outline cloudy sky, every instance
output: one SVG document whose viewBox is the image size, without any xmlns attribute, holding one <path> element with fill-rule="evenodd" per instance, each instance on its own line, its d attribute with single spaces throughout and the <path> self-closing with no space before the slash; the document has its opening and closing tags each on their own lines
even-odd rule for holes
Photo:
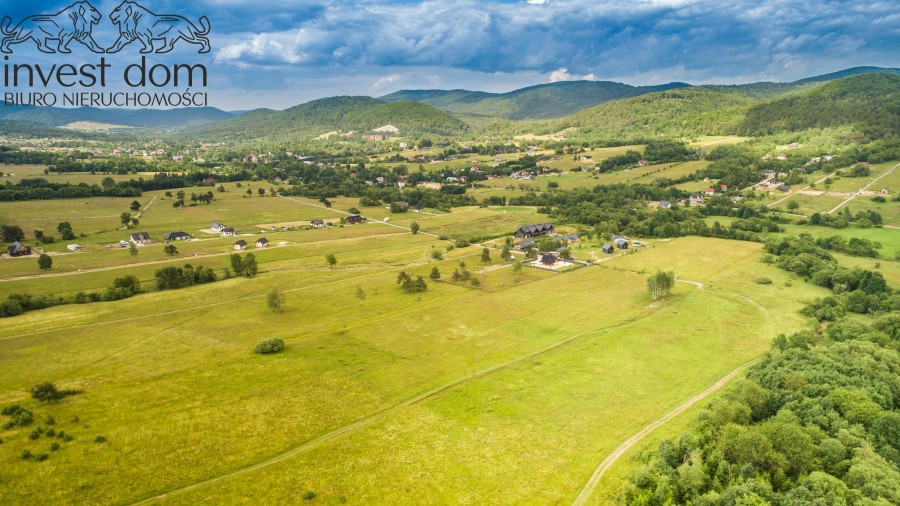
<svg viewBox="0 0 900 506">
<path fill-rule="evenodd" d="M 317 98 L 343 94 L 380 96 L 402 89 L 471 89 L 498 92 L 555 81 L 580 79 L 609 80 L 641 85 L 680 81 L 695 84 L 793 80 L 861 65 L 900 67 L 900 1 L 814 0 L 372 0 L 355 1 L 333 0 L 144 0 L 140 3 L 155 13 L 180 14 L 196 22 L 204 14 L 212 22 L 212 53 L 199 56 L 198 47 L 180 41 L 172 55 L 152 57 L 155 63 L 201 63 L 209 67 L 211 104 L 232 111 L 259 107 L 284 108 Z M 2 14 L 12 16 L 14 27 L 25 15 L 58 11 L 70 2 L 1 0 Z M 60 57 L 41 55 L 28 43 L 15 47 L 15 60 L 58 62 Z M 110 47 L 118 34 L 107 16 L 93 31 L 101 46 Z M 136 42 L 108 60 L 124 65 L 140 56 Z M 75 42 L 70 60 L 92 61 L 98 58 Z M 106 17 L 120 2 L 114 0 L 91 1 Z"/>
</svg>

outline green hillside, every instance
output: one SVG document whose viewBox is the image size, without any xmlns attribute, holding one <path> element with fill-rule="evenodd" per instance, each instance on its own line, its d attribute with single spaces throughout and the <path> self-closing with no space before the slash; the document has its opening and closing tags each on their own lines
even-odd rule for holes
<svg viewBox="0 0 900 506">
<path fill-rule="evenodd" d="M 717 135 L 734 133 L 741 124 L 745 111 L 755 101 L 737 90 L 690 88 L 665 91 L 607 103 L 582 111 L 561 121 L 559 129 L 577 127 L 582 134 L 597 134 L 613 136 L 697 135 Z"/>
<path fill-rule="evenodd" d="M 685 83 L 674 83 L 658 86 L 636 87 L 616 82 L 570 81 L 533 86 L 502 94 L 494 94 L 461 90 L 442 91 L 438 90 L 428 90 L 416 91 L 406 90 L 394 93 L 380 99 L 391 102 L 403 100 L 411 100 L 429 104 L 447 112 L 464 117 L 513 120 L 561 118 L 586 108 L 609 101 L 632 97 L 668 89 L 688 87 Z"/>
<path fill-rule="evenodd" d="M 854 75 L 829 83 L 808 92 L 775 100 L 752 107 L 741 125 L 741 132 L 750 135 L 763 135 L 785 131 L 795 131 L 818 127 L 831 127 L 849 125 L 858 126 L 877 138 L 887 133 L 900 131 L 900 75 L 888 73 Z"/>
<path fill-rule="evenodd" d="M 366 132 L 389 124 L 398 127 L 402 135 L 434 134 L 451 136 L 466 132 L 469 126 L 432 106 L 415 102 L 388 103 L 369 97 L 348 97 L 344 96 L 317 100 L 282 111 L 273 111 L 266 109 L 255 110 L 238 117 L 193 130 L 199 135 L 210 134 L 231 139 L 252 139 L 266 137 L 278 138 L 315 136 L 333 130 Z"/>
</svg>

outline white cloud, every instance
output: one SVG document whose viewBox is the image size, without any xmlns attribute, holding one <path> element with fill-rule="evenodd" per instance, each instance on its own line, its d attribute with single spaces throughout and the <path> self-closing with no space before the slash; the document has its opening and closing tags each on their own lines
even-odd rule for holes
<svg viewBox="0 0 900 506">
<path fill-rule="evenodd" d="M 527 0 L 528 5 L 529 4 L 536 5 L 543 5 L 549 3 L 549 0 Z"/>
<path fill-rule="evenodd" d="M 595 81 L 596 77 L 594 73 L 579 76 L 570 74 L 567 68 L 559 68 L 551 73 L 549 77 L 549 82 L 553 83 L 565 81 L 576 81 L 578 80 Z"/>
</svg>

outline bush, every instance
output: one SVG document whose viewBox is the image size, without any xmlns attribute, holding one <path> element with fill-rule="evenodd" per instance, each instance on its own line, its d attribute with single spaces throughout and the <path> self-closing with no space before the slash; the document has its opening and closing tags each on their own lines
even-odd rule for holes
<svg viewBox="0 0 900 506">
<path fill-rule="evenodd" d="M 308 491 L 303 495 L 303 499 L 309 501 L 313 500 L 316 496 L 316 493 L 312 491 Z"/>
<path fill-rule="evenodd" d="M 764 277 L 760 277 L 755 280 L 756 284 L 765 285 L 769 285 L 773 283 L 773 282 L 770 278 Z"/>
<path fill-rule="evenodd" d="M 29 450 L 25 449 L 26 450 L 23 450 L 21 454 L 21 458 L 25 460 L 28 460 L 32 458 L 32 454 Z"/>
<path fill-rule="evenodd" d="M 102 435 L 97 435 L 94 440 L 94 443 L 101 444 L 106 443 L 107 441 L 107 439 Z"/>
<path fill-rule="evenodd" d="M 46 461 L 49 457 L 50 456 L 46 453 L 42 453 L 38 455 L 37 454 L 36 459 L 38 461 Z"/>
<path fill-rule="evenodd" d="M 8 429 L 17 426 L 23 427 L 33 423 L 33 416 L 32 412 L 17 405 L 11 405 L 3 409 L 2 414 L 5 416 L 9 416 L 13 419 L 5 424 L 4 423 L 4 428 Z"/>
<path fill-rule="evenodd" d="M 49 382 L 45 382 L 32 386 L 29 390 L 33 398 L 42 402 L 56 402 L 67 396 L 78 394 L 81 391 L 75 390 L 58 390 L 54 384 Z"/>
<path fill-rule="evenodd" d="M 283 351 L 285 346 L 283 340 L 277 337 L 266 339 L 258 342 L 254 348 L 254 353 L 261 354 L 274 354 Z"/>
<path fill-rule="evenodd" d="M 55 442 L 51 444 L 50 449 L 51 451 L 55 451 L 59 450 L 60 446 L 59 443 Z"/>
<path fill-rule="evenodd" d="M 34 429 L 28 436 L 30 440 L 35 440 L 39 439 L 40 435 L 40 432 L 36 429 Z"/>
</svg>

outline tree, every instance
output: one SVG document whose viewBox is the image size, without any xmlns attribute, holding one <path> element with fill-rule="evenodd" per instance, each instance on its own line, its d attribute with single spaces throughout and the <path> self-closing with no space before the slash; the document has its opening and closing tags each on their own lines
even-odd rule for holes
<svg viewBox="0 0 900 506">
<path fill-rule="evenodd" d="M 132 219 L 132 217 L 131 213 L 126 212 L 122 212 L 120 216 L 120 220 L 122 224 L 126 227 L 128 227 Z"/>
<path fill-rule="evenodd" d="M 175 245 L 170 244 L 166 246 L 165 245 L 164 251 L 167 255 L 172 256 L 179 253 Z"/>
<path fill-rule="evenodd" d="M 5 242 L 19 242 L 24 240 L 24 233 L 21 227 L 13 225 L 2 225 L 0 228 L 0 235 L 2 235 L 2 240 Z"/>
<path fill-rule="evenodd" d="M 246 192 L 246 193 L 248 196 L 252 196 L 252 189 L 248 188 Z"/>
<path fill-rule="evenodd" d="M 418 233 L 420 229 L 420 225 L 417 222 L 413 221 L 410 226 L 411 231 L 414 235 Z"/>
<path fill-rule="evenodd" d="M 504 262 L 508 260 L 510 257 L 510 249 L 508 244 L 504 244 L 504 245 L 501 251 L 501 258 Z"/>
<path fill-rule="evenodd" d="M 81 391 L 75 390 L 59 390 L 52 382 L 43 382 L 29 388 L 32 398 L 41 402 L 45 402 L 49 403 L 56 402 L 67 396 L 74 395 L 81 393 Z"/>
<path fill-rule="evenodd" d="M 486 264 L 486 263 L 491 263 L 490 252 L 489 248 L 485 247 L 484 247 L 481 254 L 481 262 Z"/>
<path fill-rule="evenodd" d="M 434 281 L 440 280 L 441 276 L 440 272 L 437 266 L 435 266 L 431 271 L 430 275 L 429 273 L 429 278 Z"/>
<path fill-rule="evenodd" d="M 274 354 L 283 351 L 285 345 L 282 339 L 275 337 L 273 338 L 265 339 L 258 342 L 254 348 L 254 353 L 261 354 Z"/>
<path fill-rule="evenodd" d="M 132 211 L 136 211 L 140 210 L 141 206 L 140 202 L 136 200 L 135 200 L 131 203 L 130 208 Z"/>
<path fill-rule="evenodd" d="M 674 287 L 674 273 L 670 271 L 666 272 L 658 271 L 657 273 L 649 278 L 647 283 L 649 292 L 652 300 L 655 301 L 672 295 L 672 291 Z"/>
<path fill-rule="evenodd" d="M 797 201 L 793 200 L 792 200 L 787 203 L 787 209 L 792 212 L 797 210 L 798 208 L 799 210 L 800 205 Z"/>
<path fill-rule="evenodd" d="M 241 262 L 242 271 L 247 278 L 252 277 L 256 275 L 258 271 L 258 266 L 257 262 L 253 253 L 248 253 L 243 259 L 242 264 Z"/>
<path fill-rule="evenodd" d="M 522 264 L 521 260 L 516 260 L 513 264 L 513 265 L 512 269 L 515 276 L 515 282 L 518 283 L 520 279 L 520 274 L 522 270 Z"/>
<path fill-rule="evenodd" d="M 235 253 L 230 255 L 230 262 L 235 275 L 243 275 L 243 260 L 241 255 Z"/>
<path fill-rule="evenodd" d="M 57 229 L 62 234 L 62 240 L 71 240 L 76 239 L 70 223 L 68 222 L 63 222 L 58 225 Z"/>
<path fill-rule="evenodd" d="M 270 290 L 267 295 L 267 305 L 270 310 L 275 313 L 280 313 L 284 311 L 285 298 L 282 292 L 276 287 Z"/>
<path fill-rule="evenodd" d="M 325 258 L 327 263 L 332 270 L 334 270 L 335 266 L 338 262 L 336 256 L 333 254 L 327 254 Z"/>
<path fill-rule="evenodd" d="M 258 191 L 259 197 L 264 197 L 265 195 L 266 190 L 262 188 L 259 188 Z"/>
<path fill-rule="evenodd" d="M 53 258 L 46 254 L 41 254 L 38 259 L 38 265 L 41 270 L 48 270 L 52 268 Z"/>
<path fill-rule="evenodd" d="M 367 296 L 367 295 L 365 291 L 362 287 L 361 285 L 357 285 L 356 290 L 356 296 L 358 300 L 359 298 L 361 305 L 365 300 Z"/>
</svg>

